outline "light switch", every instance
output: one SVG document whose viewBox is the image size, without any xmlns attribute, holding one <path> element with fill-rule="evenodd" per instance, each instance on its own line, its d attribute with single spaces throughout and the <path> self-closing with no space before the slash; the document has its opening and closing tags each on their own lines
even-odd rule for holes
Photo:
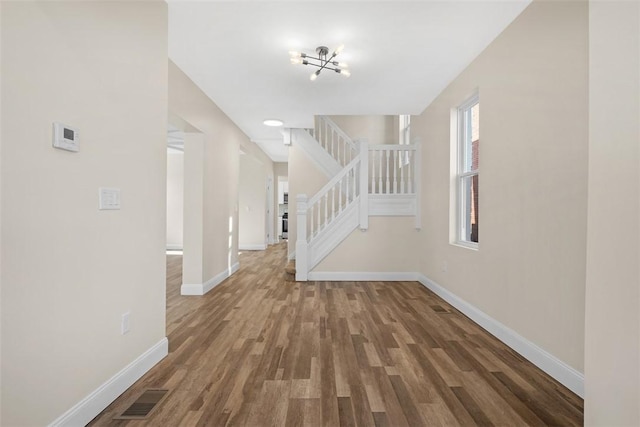
<svg viewBox="0 0 640 427">
<path fill-rule="evenodd" d="M 108 188 L 100 187 L 99 190 L 99 210 L 120 210 L 120 188 Z"/>
</svg>

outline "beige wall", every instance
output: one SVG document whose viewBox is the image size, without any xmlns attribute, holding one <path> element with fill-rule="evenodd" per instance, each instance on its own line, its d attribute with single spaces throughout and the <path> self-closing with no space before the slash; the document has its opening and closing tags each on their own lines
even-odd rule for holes
<svg viewBox="0 0 640 427">
<path fill-rule="evenodd" d="M 1 276 L 2 288 L 2 426 L 46 426 L 165 337 L 165 268 L 167 77 L 167 4 L 161 2 L 1 2 L 1 84 L 2 198 Z M 80 152 L 72 153 L 52 148 L 51 135 L 54 120 L 77 127 L 80 137 Z M 98 211 L 98 188 L 104 186 L 121 188 L 122 209 L 117 211 Z M 131 331 L 125 335 L 120 334 L 121 314 L 131 311 Z"/>
<path fill-rule="evenodd" d="M 229 269 L 237 262 L 238 234 L 238 186 L 240 145 L 248 143 L 248 139 L 226 115 L 171 61 L 169 61 L 169 110 L 172 115 L 178 117 L 201 132 L 204 144 L 202 158 L 203 163 L 202 214 L 202 267 L 203 283 Z"/>
<path fill-rule="evenodd" d="M 416 272 L 417 264 L 420 232 L 415 229 L 415 217 L 369 217 L 369 230 L 363 231 L 356 229 L 332 252 L 311 271 L 320 272 Z"/>
<path fill-rule="evenodd" d="M 369 115 L 343 115 L 341 116 L 330 116 L 331 120 L 347 134 L 350 138 L 354 140 L 362 138 L 366 138 L 370 145 L 387 144 L 398 144 L 398 125 L 397 116 Z"/>
<path fill-rule="evenodd" d="M 2 154 L 1 144 L 2 138 L 1 139 L 2 132 L 2 107 L 2 85 L 0 81 L 0 236 L 2 236 L 2 197 Z M 0 310 L 2 301 L 1 297 L 2 281 L 2 253 L 3 251 L 0 237 Z M 2 398 L 1 394 L 3 389 L 1 366 L 0 369 L 0 423 L 2 420 Z M 2 349 L 3 347 L 1 338 L 2 324 L 2 317 L 0 312 L 0 364 L 2 359 Z M 2 53 L 0 50 L 0 72 L 2 69 Z M 2 9 L 0 6 L 0 24 L 2 21 Z M 2 31 L 0 31 L 0 47 L 2 44 Z"/>
<path fill-rule="evenodd" d="M 276 180 L 277 182 L 277 177 L 288 177 L 288 163 L 282 162 L 275 162 L 274 165 L 274 175 L 276 176 Z"/>
<path fill-rule="evenodd" d="M 183 284 L 202 284 L 209 279 L 204 277 L 204 259 L 203 255 L 204 239 L 204 174 L 204 161 L 205 139 L 204 134 L 197 132 L 184 132 L 184 158 L 183 162 L 184 180 L 183 194 L 184 198 L 183 209 L 183 255 L 182 276 Z"/>
<path fill-rule="evenodd" d="M 590 98 L 589 139 L 589 178 L 587 269 L 586 281 L 585 402 L 585 426 L 640 426 L 640 281 L 640 173 L 640 2 L 598 2 L 589 4 L 590 45 L 589 54 L 589 94 Z"/>
<path fill-rule="evenodd" d="M 167 232 L 167 248 L 175 248 L 182 249 L 183 245 L 183 224 L 184 190 L 184 153 L 167 153 Z"/>
<path fill-rule="evenodd" d="M 290 146 L 289 151 L 288 173 L 289 179 L 289 197 L 288 210 L 289 214 L 288 227 L 288 253 L 291 258 L 295 252 L 295 245 L 297 237 L 297 225 L 296 208 L 297 210 L 296 196 L 300 194 L 305 194 L 310 198 L 318 192 L 329 180 L 324 173 L 320 172 L 313 162 L 307 156 L 305 152 L 294 143 Z"/>
<path fill-rule="evenodd" d="M 279 213 L 278 194 L 278 181 L 288 181 L 288 162 L 273 162 L 274 182 L 274 230 L 275 242 L 278 242 L 279 237 L 278 234 L 278 217 Z M 291 205 L 289 205 L 288 212 L 290 219 L 294 212 L 290 209 Z"/>
<path fill-rule="evenodd" d="M 475 60 L 437 98 L 421 115 L 412 117 L 412 136 L 421 138 L 423 145 L 422 172 L 422 243 L 420 251 L 420 272 L 577 370 L 584 370 L 584 319 L 587 191 L 588 7 L 583 1 L 534 2 Z M 461 104 L 474 90 L 479 90 L 481 110 L 480 169 L 480 245 L 477 251 L 450 244 L 450 114 L 451 108 Z"/>
<path fill-rule="evenodd" d="M 262 222 L 265 235 L 271 231 L 267 229 L 268 214 L 264 196 L 267 194 L 266 187 L 268 180 L 271 184 L 271 190 L 268 199 L 269 208 L 273 215 L 273 228 L 271 238 L 277 234 L 277 221 L 278 209 L 277 190 L 276 163 L 272 161 L 258 145 L 246 139 L 241 146 L 242 151 L 261 167 L 257 171 L 253 171 L 253 175 L 260 174 L 262 192 L 260 196 L 261 203 L 256 200 L 250 201 L 251 205 L 256 208 L 251 212 L 258 213 L 263 218 Z M 242 220 L 240 220 L 240 228 L 239 232 L 242 233 Z M 243 191 L 240 189 L 239 197 L 243 197 Z M 254 191 L 258 195 L 257 187 Z M 253 178 L 257 181 L 257 177 Z"/>
<path fill-rule="evenodd" d="M 267 186 L 267 169 L 264 164 L 248 154 L 240 155 L 239 198 L 239 249 L 252 249 L 265 245 L 267 233 L 266 227 L 267 221 L 267 214 L 266 210 L 267 198 L 266 190 Z"/>
</svg>

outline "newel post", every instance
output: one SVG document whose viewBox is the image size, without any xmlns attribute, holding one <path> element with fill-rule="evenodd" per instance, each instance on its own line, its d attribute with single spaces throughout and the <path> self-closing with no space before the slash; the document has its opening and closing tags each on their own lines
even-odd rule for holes
<svg viewBox="0 0 640 427">
<path fill-rule="evenodd" d="M 307 204 L 308 198 L 306 194 L 298 194 L 296 197 L 297 210 L 296 208 L 297 220 L 297 229 L 296 252 L 296 281 L 307 281 L 308 269 L 308 261 L 307 252 L 308 248 L 307 233 Z"/>
<path fill-rule="evenodd" d="M 368 229 L 369 215 L 369 210 L 368 197 L 369 191 L 368 187 L 369 183 L 369 147 L 368 140 L 363 138 L 358 140 L 359 147 L 360 167 L 360 194 L 359 219 L 360 229 L 364 231 Z"/>
</svg>

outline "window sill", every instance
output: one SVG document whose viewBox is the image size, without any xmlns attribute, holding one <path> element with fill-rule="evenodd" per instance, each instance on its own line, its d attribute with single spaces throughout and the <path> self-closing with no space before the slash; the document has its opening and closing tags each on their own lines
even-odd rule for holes
<svg viewBox="0 0 640 427">
<path fill-rule="evenodd" d="M 479 246 L 478 243 L 472 242 L 460 241 L 456 241 L 451 243 L 452 245 L 472 250 L 477 251 L 479 250 Z"/>
</svg>

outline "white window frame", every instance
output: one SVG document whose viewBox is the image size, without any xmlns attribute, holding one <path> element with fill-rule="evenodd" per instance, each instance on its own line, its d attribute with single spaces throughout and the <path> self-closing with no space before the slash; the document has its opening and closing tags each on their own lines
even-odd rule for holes
<svg viewBox="0 0 640 427">
<path fill-rule="evenodd" d="M 399 129 L 399 145 L 411 145 L 410 136 L 410 128 L 411 124 L 410 120 L 411 116 L 409 115 L 399 115 L 398 117 Z M 398 167 L 401 168 L 409 163 L 409 153 L 405 153 L 405 156 L 399 156 L 398 161 Z"/>
<path fill-rule="evenodd" d="M 465 169 L 467 158 L 470 154 L 471 146 L 469 145 L 471 137 L 471 120 L 466 117 L 474 106 L 480 102 L 479 93 L 476 92 L 463 103 L 457 107 L 456 117 L 457 121 L 456 132 L 456 171 L 455 175 L 456 189 L 455 205 L 456 207 L 456 228 L 455 243 L 459 245 L 473 249 L 479 249 L 479 242 L 474 242 L 465 238 L 469 234 L 468 225 L 471 219 L 467 217 L 467 212 L 470 212 L 468 204 L 473 202 L 466 200 L 467 196 L 464 190 L 464 181 L 474 176 L 479 176 L 480 168 L 468 170 Z"/>
</svg>

